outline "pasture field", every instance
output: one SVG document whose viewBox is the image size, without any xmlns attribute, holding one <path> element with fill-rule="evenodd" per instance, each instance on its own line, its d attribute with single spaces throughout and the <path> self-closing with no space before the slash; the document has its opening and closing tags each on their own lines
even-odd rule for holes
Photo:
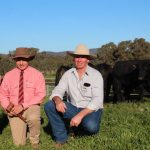
<svg viewBox="0 0 150 150">
<path fill-rule="evenodd" d="M 78 136 L 73 139 L 69 139 L 69 143 L 62 148 L 62 150 L 118 150 L 150 150 L 150 99 L 145 98 L 145 102 L 129 103 L 126 102 L 115 104 L 108 103 L 104 105 L 104 111 L 101 126 L 100 132 L 96 135 L 92 136 Z M 2 113 L 2 109 L 0 112 L 0 150 L 32 150 L 28 140 L 26 146 L 17 148 L 17 147 L 13 145 L 11 136 L 10 127 L 7 120 L 6 116 Z M 41 135 L 41 139 L 40 150 L 53 150 L 55 149 L 53 145 L 54 143 L 49 133 L 48 121 L 46 116 L 43 110 L 43 105 L 42 108 L 42 122 Z"/>
</svg>

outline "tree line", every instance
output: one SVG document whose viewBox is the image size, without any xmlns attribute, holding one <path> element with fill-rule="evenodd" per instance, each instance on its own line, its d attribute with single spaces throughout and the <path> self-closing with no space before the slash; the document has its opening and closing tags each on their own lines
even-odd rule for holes
<svg viewBox="0 0 150 150">
<path fill-rule="evenodd" d="M 114 65 L 115 62 L 125 60 L 139 60 L 150 59 L 150 43 L 145 40 L 146 39 L 141 38 L 137 38 L 132 41 L 131 40 L 127 41 L 123 41 L 121 42 L 117 45 L 112 42 L 109 43 L 104 45 L 100 48 L 98 49 L 97 56 L 97 61 L 100 63 L 106 63 L 112 65 Z"/>
<path fill-rule="evenodd" d="M 137 60 L 150 59 L 150 42 L 147 41 L 143 38 L 137 38 L 132 41 L 133 40 L 123 41 L 119 42 L 121 43 L 115 44 L 112 42 L 106 44 L 97 49 L 97 54 L 96 52 L 97 57 L 94 61 L 93 59 L 91 63 L 96 64 L 94 65 L 101 63 L 105 63 L 109 64 L 113 66 L 115 63 L 115 62 L 123 60 Z M 50 54 L 46 52 L 39 52 L 39 49 L 37 48 L 30 48 L 34 51 L 38 53 L 33 61 L 31 61 L 31 65 L 36 68 L 43 72 L 45 75 L 54 74 L 59 66 L 62 65 L 72 65 L 72 59 L 69 55 L 61 56 L 55 56 Z M 10 58 L 11 51 L 8 55 L 0 54 L 0 75 L 4 75 L 4 74 L 15 66 L 15 62 Z"/>
</svg>

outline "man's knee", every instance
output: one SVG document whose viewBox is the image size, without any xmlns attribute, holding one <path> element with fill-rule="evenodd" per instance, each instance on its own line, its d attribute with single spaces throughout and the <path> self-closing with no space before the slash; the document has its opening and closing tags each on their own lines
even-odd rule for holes
<svg viewBox="0 0 150 150">
<path fill-rule="evenodd" d="M 95 123 L 91 121 L 88 121 L 85 126 L 85 130 L 90 134 L 94 134 L 98 133 L 99 129 L 99 126 Z"/>
<path fill-rule="evenodd" d="M 32 123 L 39 123 L 41 121 L 41 117 L 33 114 L 32 114 L 28 117 L 28 121 Z"/>
<path fill-rule="evenodd" d="M 49 100 L 48 102 L 44 104 L 44 111 L 47 112 L 52 111 L 55 107 L 54 102 Z"/>
</svg>

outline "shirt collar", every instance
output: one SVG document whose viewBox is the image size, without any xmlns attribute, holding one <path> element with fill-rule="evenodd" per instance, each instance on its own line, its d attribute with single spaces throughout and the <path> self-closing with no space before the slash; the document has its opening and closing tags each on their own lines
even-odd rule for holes
<svg viewBox="0 0 150 150">
<path fill-rule="evenodd" d="M 88 65 L 86 69 L 86 70 L 85 74 L 89 76 L 90 72 L 90 66 Z"/>
<path fill-rule="evenodd" d="M 85 75 L 89 76 L 90 72 L 90 66 L 88 64 L 85 72 Z M 76 73 L 75 74 L 77 73 L 76 68 L 73 68 L 72 73 Z"/>
</svg>

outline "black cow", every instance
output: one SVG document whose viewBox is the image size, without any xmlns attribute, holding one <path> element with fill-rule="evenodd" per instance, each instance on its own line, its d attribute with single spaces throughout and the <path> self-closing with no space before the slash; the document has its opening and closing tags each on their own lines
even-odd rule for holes
<svg viewBox="0 0 150 150">
<path fill-rule="evenodd" d="M 55 86 L 57 86 L 61 78 L 65 72 L 71 68 L 71 66 L 66 66 L 62 65 L 57 69 L 56 73 L 55 82 Z M 66 101 L 67 101 L 67 97 L 68 98 L 66 91 L 63 97 L 63 100 Z"/>
<path fill-rule="evenodd" d="M 150 60 L 143 60 L 143 62 L 142 60 L 140 64 L 139 62 L 139 75 L 138 79 L 139 79 L 141 83 L 139 87 L 139 88 L 141 92 L 140 95 L 141 93 L 141 99 L 142 99 L 144 95 L 144 91 L 147 90 L 145 91 L 150 92 Z"/>
<path fill-rule="evenodd" d="M 113 102 L 116 103 L 118 101 L 124 101 L 122 100 L 126 99 L 130 100 L 130 94 L 133 90 L 137 89 L 139 93 L 139 98 L 141 99 L 143 98 L 143 94 L 145 86 L 144 80 L 141 80 L 141 74 L 143 74 L 139 72 L 143 72 L 143 66 L 145 61 L 146 63 L 146 60 L 129 60 L 127 61 L 120 61 L 115 64 L 113 70 L 113 89 L 114 95 Z M 142 78 L 143 78 L 145 79 L 146 78 L 142 76 Z"/>
<path fill-rule="evenodd" d="M 57 69 L 56 73 L 55 82 L 55 86 L 58 85 L 59 82 L 62 76 L 65 72 L 71 68 L 70 66 L 66 66 L 62 65 Z"/>
<path fill-rule="evenodd" d="M 103 63 L 101 64 L 96 65 L 96 67 L 95 67 L 102 75 L 104 82 L 104 98 L 105 102 L 108 102 L 110 100 L 108 99 L 111 87 L 112 81 L 112 66 L 105 63 Z"/>
<path fill-rule="evenodd" d="M 113 70 L 113 91 L 114 95 L 113 102 L 116 103 L 118 101 L 122 101 L 126 98 L 129 99 L 129 96 L 131 92 L 134 88 L 138 81 L 139 70 L 137 68 L 138 61 L 134 60 L 131 60 L 127 61 L 120 61 L 115 64 Z"/>
</svg>

